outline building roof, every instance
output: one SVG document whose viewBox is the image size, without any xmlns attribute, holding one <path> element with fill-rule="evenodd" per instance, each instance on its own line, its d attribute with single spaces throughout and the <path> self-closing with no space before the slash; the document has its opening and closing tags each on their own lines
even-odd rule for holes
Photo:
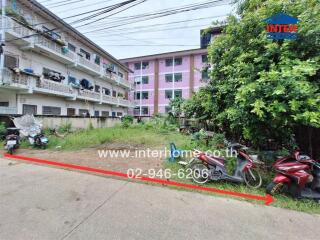
<svg viewBox="0 0 320 240">
<path fill-rule="evenodd" d="M 196 54 L 202 54 L 207 53 L 207 49 L 204 49 L 198 48 L 196 49 L 192 49 L 179 51 L 169 52 L 162 53 L 149 55 L 134 57 L 130 58 L 120 59 L 119 61 L 123 62 L 123 63 L 136 61 L 147 60 L 157 59 L 170 57 L 175 56 L 180 56 Z"/>
<path fill-rule="evenodd" d="M 40 15 L 42 12 L 49 16 L 62 25 L 68 30 L 79 37 L 81 39 L 85 40 L 85 42 L 89 43 L 90 46 L 94 48 L 99 52 L 105 55 L 118 64 L 124 69 L 128 71 L 129 72 L 133 72 L 127 66 L 123 64 L 117 59 L 102 48 L 70 25 L 63 20 L 48 9 L 38 2 L 34 0 L 27 0 L 29 1 L 24 0 L 22 4 L 31 4 L 38 8 L 41 12 L 39 12 Z"/>
</svg>

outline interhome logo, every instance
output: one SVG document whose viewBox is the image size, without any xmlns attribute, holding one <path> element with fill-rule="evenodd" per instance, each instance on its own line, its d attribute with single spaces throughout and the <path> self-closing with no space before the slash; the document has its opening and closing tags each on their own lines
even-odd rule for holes
<svg viewBox="0 0 320 240">
<path fill-rule="evenodd" d="M 286 39 L 291 40 L 295 40 L 297 37 L 297 24 L 299 21 L 298 19 L 290 16 L 283 13 L 279 13 L 263 20 L 267 23 L 266 29 L 267 31 L 267 39 L 280 40 Z"/>
</svg>

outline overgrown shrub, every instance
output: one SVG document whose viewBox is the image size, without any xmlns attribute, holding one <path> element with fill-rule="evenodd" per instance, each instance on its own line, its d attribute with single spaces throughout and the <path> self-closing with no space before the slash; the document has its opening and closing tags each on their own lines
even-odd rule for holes
<svg viewBox="0 0 320 240">
<path fill-rule="evenodd" d="M 124 128 L 128 128 L 129 126 L 133 124 L 134 118 L 131 116 L 124 116 L 122 119 L 121 127 L 122 126 Z"/>
<path fill-rule="evenodd" d="M 64 124 L 59 127 L 59 132 L 64 133 L 70 133 L 72 128 L 72 123 L 70 122 L 68 122 Z"/>
<path fill-rule="evenodd" d="M 222 133 L 215 133 L 212 138 L 211 141 L 211 145 L 216 148 L 223 148 L 225 145 L 225 135 Z"/>
<path fill-rule="evenodd" d="M 0 124 L 0 139 L 4 139 L 5 135 L 7 130 L 6 129 L 5 124 L 6 123 L 2 122 Z"/>
</svg>

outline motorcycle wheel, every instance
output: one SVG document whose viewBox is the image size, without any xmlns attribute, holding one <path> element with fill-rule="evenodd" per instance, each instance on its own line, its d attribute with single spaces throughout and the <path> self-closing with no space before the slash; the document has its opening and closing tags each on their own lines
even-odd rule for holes
<svg viewBox="0 0 320 240">
<path fill-rule="evenodd" d="M 277 183 L 271 182 L 271 184 L 270 182 L 266 188 L 266 193 L 267 193 L 271 195 L 280 194 L 284 192 L 284 187 L 285 187 L 283 183 Z"/>
<path fill-rule="evenodd" d="M 251 167 L 248 171 L 244 173 L 243 177 L 245 182 L 248 187 L 257 189 L 257 188 L 261 187 L 262 183 L 262 178 L 260 174 L 256 169 L 252 168 Z"/>
<path fill-rule="evenodd" d="M 202 163 L 194 163 L 191 167 L 192 173 L 192 177 L 193 181 L 199 184 L 204 184 L 209 181 L 209 170 L 207 166 Z"/>
</svg>

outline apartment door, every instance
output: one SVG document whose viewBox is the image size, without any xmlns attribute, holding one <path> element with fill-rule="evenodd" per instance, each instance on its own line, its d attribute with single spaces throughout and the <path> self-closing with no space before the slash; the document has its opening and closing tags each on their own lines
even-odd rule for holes
<svg viewBox="0 0 320 240">
<path fill-rule="evenodd" d="M 31 105 L 23 104 L 23 115 L 27 114 L 32 115 L 36 115 L 37 113 L 37 105 Z"/>
</svg>

